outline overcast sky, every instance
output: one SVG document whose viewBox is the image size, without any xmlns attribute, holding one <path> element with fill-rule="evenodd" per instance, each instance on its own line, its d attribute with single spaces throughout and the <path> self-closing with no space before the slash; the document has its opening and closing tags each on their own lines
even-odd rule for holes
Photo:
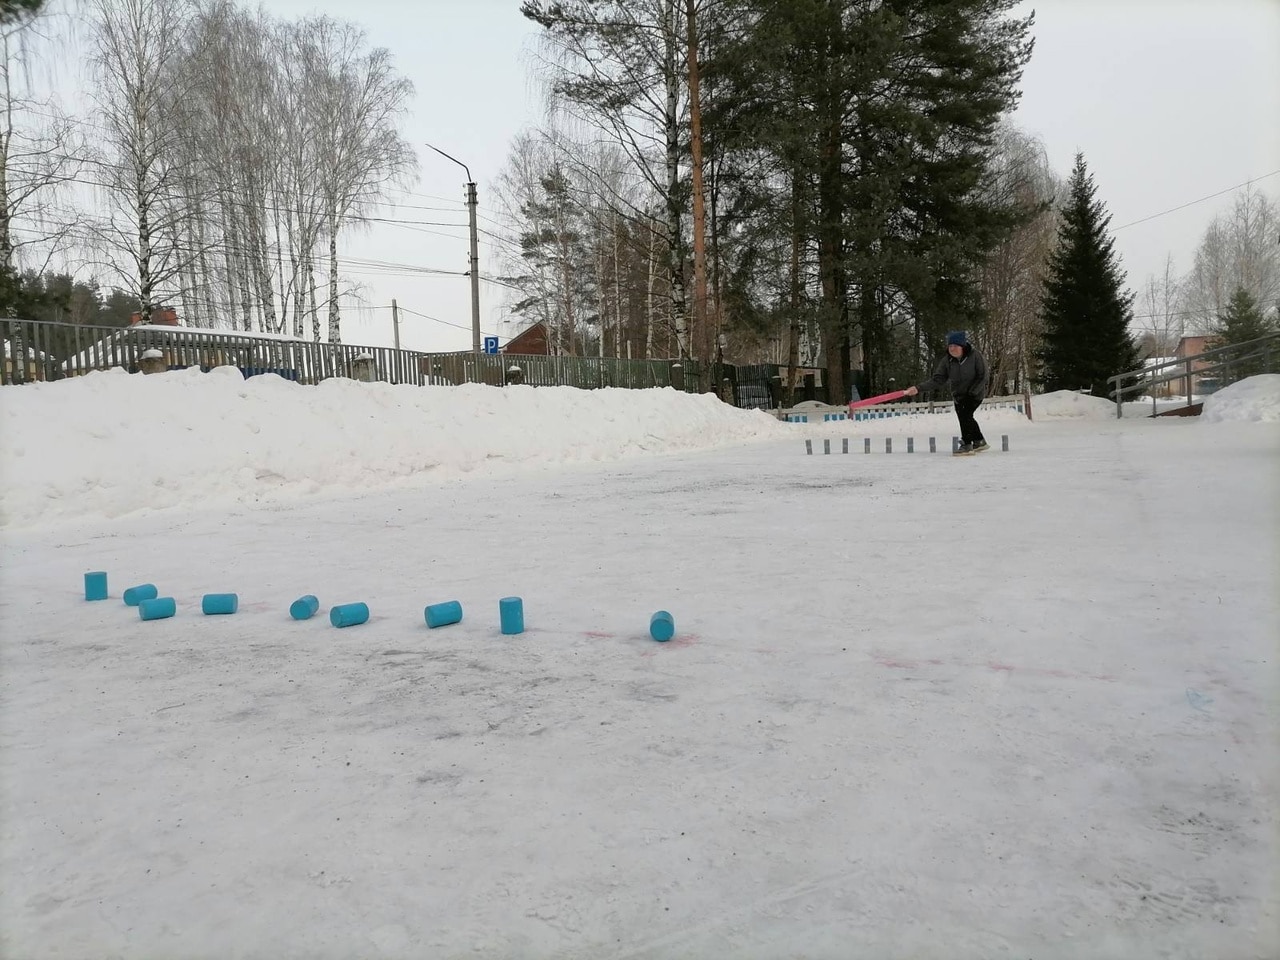
<svg viewBox="0 0 1280 960">
<path fill-rule="evenodd" d="M 1124 226 L 1251 180 L 1274 197 L 1280 197 L 1280 0 L 1044 0 L 1017 8 L 1036 11 L 1035 54 L 1026 70 L 1016 124 L 1043 140 L 1054 168 L 1065 177 L 1078 150 L 1083 152 L 1113 219 L 1117 247 L 1134 291 L 1172 255 L 1179 272 L 1185 269 L 1208 222 L 1233 202 L 1230 192 L 1132 226 Z M 289 18 L 315 12 L 357 21 L 367 30 L 371 43 L 387 47 L 418 92 L 402 132 L 415 146 L 429 141 L 468 165 L 478 184 L 481 218 L 494 216 L 492 188 L 514 135 L 542 118 L 535 68 L 538 29 L 519 14 L 519 0 L 262 0 L 266 11 Z M 390 300 L 435 320 L 404 314 L 401 344 L 418 349 L 465 349 L 470 347 L 470 294 L 466 278 L 371 272 L 353 276 L 370 308 L 344 303 L 344 340 L 369 344 L 391 343 Z M 422 148 L 419 182 L 404 203 L 445 208 L 437 211 L 401 210 L 392 217 L 457 222 L 458 227 L 381 226 L 343 240 L 342 255 L 392 263 L 462 271 L 467 268 L 463 170 Z M 503 288 L 486 283 L 481 289 L 483 330 L 508 336 Z M 481 274 L 494 272 L 487 241 L 481 250 Z"/>
</svg>

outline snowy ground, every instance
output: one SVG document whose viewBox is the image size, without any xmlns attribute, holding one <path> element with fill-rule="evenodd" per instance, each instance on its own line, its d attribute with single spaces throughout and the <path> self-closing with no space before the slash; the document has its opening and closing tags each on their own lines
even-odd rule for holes
<svg viewBox="0 0 1280 960">
<path fill-rule="evenodd" d="M 942 454 L 804 455 L 802 437 L 951 435 L 950 419 L 781 427 L 775 438 L 703 452 L 477 473 L 398 490 L 67 522 L 12 525 L 0 536 L 0 955 L 17 957 L 1044 958 L 1273 958 L 1280 949 L 1276 650 L 1280 436 L 1272 424 L 1183 420 L 1026 420 L 992 413 L 987 435 L 1010 434 L 1012 450 L 958 460 Z M 288 602 L 308 591 L 330 603 L 366 600 L 374 619 L 349 630 L 287 619 Z M 118 601 L 122 587 L 147 579 L 181 601 L 178 618 L 144 624 Z M 523 595 L 530 632 L 516 639 L 498 634 L 497 599 Z M 456 597 L 468 612 L 461 625 L 428 632 L 423 604 Z M 236 590 L 242 601 L 236 617 L 200 617 L 201 593 Z M 79 598 L 82 572 L 108 569 L 114 599 L 91 605 Z M 647 639 L 648 615 L 662 607 L 674 612 L 679 636 L 664 646 Z"/>
</svg>

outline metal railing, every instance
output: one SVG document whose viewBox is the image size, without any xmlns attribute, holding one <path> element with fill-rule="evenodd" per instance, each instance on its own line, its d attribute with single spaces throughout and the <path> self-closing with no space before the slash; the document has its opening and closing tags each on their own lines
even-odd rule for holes
<svg viewBox="0 0 1280 960">
<path fill-rule="evenodd" d="M 336 377 L 424 386 L 475 383 L 502 385 L 520 383 L 542 386 L 571 386 L 585 389 L 670 387 L 691 392 L 699 389 L 700 364 L 691 360 L 652 360 L 459 353 L 437 353 L 312 341 L 277 335 L 166 326 L 111 327 L 0 318 L 4 354 L 0 374 L 0 385 L 50 381 L 116 368 L 136 371 L 235 366 L 247 377 L 270 372 L 305 385 Z"/>
<path fill-rule="evenodd" d="M 1122 418 L 1125 398 L 1152 392 L 1153 417 L 1156 413 L 1158 399 L 1155 394 L 1155 388 L 1168 383 L 1182 382 L 1186 408 L 1195 407 L 1193 399 L 1195 388 L 1201 380 L 1212 379 L 1220 386 L 1238 379 L 1260 373 L 1275 372 L 1280 365 L 1280 331 L 1252 340 L 1211 349 L 1189 357 L 1172 359 L 1137 370 L 1130 371 L 1108 378 L 1109 393 L 1116 403 L 1117 418 Z"/>
</svg>

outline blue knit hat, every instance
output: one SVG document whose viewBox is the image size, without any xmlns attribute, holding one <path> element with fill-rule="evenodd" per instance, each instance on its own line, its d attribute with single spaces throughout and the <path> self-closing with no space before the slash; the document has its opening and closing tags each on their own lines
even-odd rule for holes
<svg viewBox="0 0 1280 960">
<path fill-rule="evenodd" d="M 967 339 L 966 332 L 962 330 L 955 330 L 948 332 L 946 338 L 946 342 L 948 346 L 955 345 L 963 346 L 967 344 Z"/>
</svg>

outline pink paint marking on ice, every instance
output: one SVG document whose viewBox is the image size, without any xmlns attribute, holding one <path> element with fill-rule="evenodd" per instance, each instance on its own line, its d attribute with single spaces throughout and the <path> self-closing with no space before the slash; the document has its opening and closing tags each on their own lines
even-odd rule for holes
<svg viewBox="0 0 1280 960">
<path fill-rule="evenodd" d="M 671 640 L 669 645 L 680 647 L 688 647 L 694 645 L 701 639 L 700 635 L 694 634 L 686 634 L 682 635 L 678 635 Z"/>
<path fill-rule="evenodd" d="M 881 666 L 897 669 L 918 669 L 924 665 L 967 668 L 984 667 L 992 671 L 1008 673 L 1018 672 L 1026 675 L 1045 676 L 1063 679 L 1088 679 L 1106 682 L 1115 682 L 1115 677 L 1107 675 L 1096 675 L 1075 673 L 1059 668 L 1042 668 L 1021 666 L 995 661 L 976 663 L 932 658 L 921 660 L 904 659 L 889 657 L 876 657 L 875 662 Z"/>
<path fill-rule="evenodd" d="M 600 639 L 611 639 L 615 637 L 615 634 L 607 632 L 597 631 L 584 631 L 582 635 L 589 638 Z"/>
</svg>

